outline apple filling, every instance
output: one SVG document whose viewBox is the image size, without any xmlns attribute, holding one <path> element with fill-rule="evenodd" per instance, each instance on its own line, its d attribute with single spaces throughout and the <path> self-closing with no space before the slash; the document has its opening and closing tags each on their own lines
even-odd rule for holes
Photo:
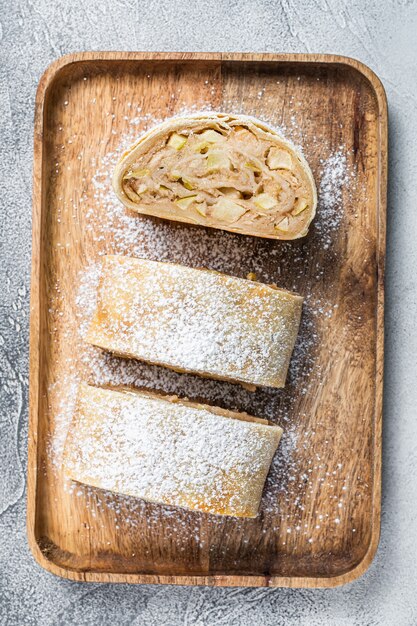
<svg viewBox="0 0 417 626">
<path fill-rule="evenodd" d="M 132 203 L 138 205 L 138 210 L 176 220 L 197 223 L 235 231 L 279 238 L 293 238 L 306 234 L 313 209 L 314 199 L 311 189 L 312 184 L 298 155 L 289 145 L 269 138 L 266 133 L 256 133 L 248 126 L 238 124 L 227 127 L 218 125 L 213 128 L 184 128 L 163 136 L 132 163 L 124 173 L 122 180 L 122 191 Z"/>
</svg>

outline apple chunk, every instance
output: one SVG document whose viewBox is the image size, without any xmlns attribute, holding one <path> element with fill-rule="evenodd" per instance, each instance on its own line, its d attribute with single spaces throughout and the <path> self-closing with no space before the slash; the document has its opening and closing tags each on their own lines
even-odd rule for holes
<svg viewBox="0 0 417 626">
<path fill-rule="evenodd" d="M 174 148 L 175 150 L 179 150 L 182 149 L 185 144 L 187 140 L 187 137 L 174 132 L 170 137 L 167 143 L 168 146 Z"/>
<path fill-rule="evenodd" d="M 188 209 L 195 201 L 197 197 L 196 195 L 191 195 L 193 196 L 189 196 L 175 200 L 177 205 L 180 209 L 184 210 Z"/>
<path fill-rule="evenodd" d="M 223 197 L 214 205 L 211 216 L 215 218 L 215 219 L 231 223 L 236 222 L 247 210 L 239 204 L 230 199 L 231 198 Z"/>
<path fill-rule="evenodd" d="M 276 206 L 278 202 L 277 199 L 270 195 L 266 193 L 262 193 L 260 194 L 254 198 L 254 202 L 258 207 L 262 209 L 267 210 L 271 209 Z"/>
<path fill-rule="evenodd" d="M 228 169 L 230 165 L 230 160 L 223 151 L 219 150 L 213 150 L 208 153 L 207 158 L 207 168 L 208 172 L 212 172 L 217 171 L 223 169 Z"/>
<path fill-rule="evenodd" d="M 292 214 L 293 216 L 297 216 L 308 208 L 308 203 L 306 199 L 304 198 L 298 198 L 296 202 L 293 211 L 292 209 Z"/>
<path fill-rule="evenodd" d="M 279 169 L 283 169 L 292 170 L 292 160 L 291 156 L 287 151 L 277 148 L 272 147 L 270 150 L 266 161 L 269 168 L 273 170 Z"/>
</svg>

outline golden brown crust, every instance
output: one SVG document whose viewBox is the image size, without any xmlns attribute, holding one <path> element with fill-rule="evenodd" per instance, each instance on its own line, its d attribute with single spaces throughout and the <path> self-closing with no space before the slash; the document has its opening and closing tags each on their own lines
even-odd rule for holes
<svg viewBox="0 0 417 626">
<path fill-rule="evenodd" d="M 67 438 L 63 462 L 63 469 L 68 478 L 81 483 L 154 502 L 220 515 L 230 515 L 238 517 L 256 517 L 264 484 L 272 458 L 278 446 L 282 431 L 279 427 L 246 415 L 177 399 L 173 402 L 157 394 L 97 388 L 82 384 L 79 391 L 76 413 Z"/>
<path fill-rule="evenodd" d="M 87 342 L 119 355 L 141 360 L 183 372 L 195 373 L 207 377 L 259 386 L 284 387 L 291 355 L 298 332 L 302 305 L 300 296 L 259 283 L 229 276 L 208 270 L 198 270 L 179 265 L 126 257 L 104 256 L 95 312 L 87 336 Z"/>
</svg>

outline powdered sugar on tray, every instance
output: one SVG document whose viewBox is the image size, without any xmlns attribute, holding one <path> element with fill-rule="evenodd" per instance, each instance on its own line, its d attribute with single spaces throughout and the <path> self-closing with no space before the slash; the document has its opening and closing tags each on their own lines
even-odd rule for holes
<svg viewBox="0 0 417 626">
<path fill-rule="evenodd" d="M 319 214 L 315 224 L 315 227 L 321 236 L 323 248 L 325 249 L 329 248 L 332 242 L 332 234 L 339 226 L 343 215 L 342 208 L 342 191 L 348 185 L 353 186 L 355 173 L 348 171 L 346 149 L 342 146 L 326 159 L 321 160 L 321 167 L 319 191 Z"/>
<path fill-rule="evenodd" d="M 55 426 L 50 446 L 52 463 L 58 471 L 61 465 L 64 442 L 74 410 L 78 386 L 83 381 L 98 385 L 130 385 L 175 394 L 264 417 L 282 426 L 284 431 L 281 443 L 272 464 L 261 506 L 262 515 L 276 525 L 280 502 L 290 503 L 293 513 L 288 523 L 291 532 L 300 532 L 309 540 L 308 529 L 297 525 L 297 520 L 302 518 L 304 504 L 297 495 L 299 483 L 308 485 L 323 479 L 327 481 L 330 489 L 338 480 L 339 468 L 321 464 L 309 451 L 312 434 L 303 430 L 302 396 L 320 385 L 322 374 L 314 358 L 320 338 L 317 320 L 331 318 L 337 311 L 337 304 L 325 302 L 311 290 L 306 278 L 306 244 L 302 242 L 272 242 L 209 229 L 188 227 L 139 216 L 127 211 L 115 196 L 110 183 L 113 170 L 123 151 L 137 138 L 138 128 L 142 131 L 163 120 L 153 119 L 137 110 L 129 122 L 131 129 L 120 140 L 118 149 L 107 154 L 98 162 L 93 161 L 92 193 L 84 193 L 79 200 L 83 213 L 83 228 L 93 233 L 98 246 L 98 252 L 80 274 L 80 285 L 76 296 L 76 324 L 67 332 L 79 331 L 79 351 L 66 366 L 66 380 L 57 381 L 56 388 L 50 389 L 52 398 L 56 392 L 58 409 L 54 421 Z M 175 262 L 194 267 L 204 267 L 243 277 L 253 271 L 259 281 L 275 283 L 284 288 L 301 292 L 305 299 L 301 328 L 292 359 L 287 385 L 284 390 L 260 389 L 253 393 L 237 385 L 177 373 L 163 368 L 113 356 L 83 342 L 94 309 L 101 264 L 100 256 L 105 254 L 129 255 L 154 260 Z M 354 182 L 355 173 L 351 166 L 348 152 L 342 145 L 330 155 L 324 144 L 316 175 L 319 191 L 319 204 L 316 218 L 312 226 L 309 243 L 331 253 L 336 234 L 343 222 L 343 196 Z M 170 521 L 170 532 L 179 533 L 196 521 L 196 541 L 203 542 L 198 521 L 202 514 L 180 511 L 168 506 L 153 508 L 139 500 L 68 482 L 65 488 L 76 496 L 83 497 L 95 516 L 104 508 L 114 511 L 116 523 L 118 519 L 133 526 L 146 514 L 148 527 L 156 526 L 161 516 Z M 322 267 L 318 264 L 312 271 L 311 281 L 322 281 Z M 211 523 L 219 525 L 227 522 L 216 516 Z M 294 139 L 298 142 L 301 134 L 295 125 Z M 234 520 L 235 525 L 245 525 L 245 520 Z M 339 503 L 335 502 L 335 520 Z"/>
</svg>

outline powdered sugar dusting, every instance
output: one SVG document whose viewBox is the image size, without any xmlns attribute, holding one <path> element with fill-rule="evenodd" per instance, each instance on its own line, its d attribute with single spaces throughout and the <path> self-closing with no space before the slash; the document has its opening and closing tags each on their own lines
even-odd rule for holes
<svg viewBox="0 0 417 626">
<path fill-rule="evenodd" d="M 256 282 L 168 263 L 162 264 L 148 260 L 109 256 L 103 264 L 97 308 L 88 336 L 88 342 L 122 355 L 133 355 L 141 360 L 166 364 L 176 368 L 263 386 L 280 387 L 285 379 L 298 328 L 302 302 L 299 297 L 260 285 Z"/>
<path fill-rule="evenodd" d="M 91 165 L 95 170 L 90 191 L 82 195 L 79 202 L 83 217 L 83 228 L 94 235 L 98 250 L 80 274 L 80 286 L 76 298 L 76 324 L 68 327 L 68 334 L 79 333 L 78 353 L 65 366 L 65 379 L 57 382 L 56 394 L 61 398 L 59 411 L 54 417 L 55 428 L 51 441 L 51 459 L 57 469 L 61 466 L 63 444 L 72 414 L 77 388 L 82 380 L 97 385 L 131 385 L 175 394 L 264 417 L 282 426 L 284 431 L 278 452 L 273 461 L 261 504 L 261 511 L 272 527 L 278 524 L 280 503 L 283 498 L 293 511 L 290 523 L 294 532 L 304 533 L 308 542 L 308 528 L 296 530 L 297 520 L 302 518 L 304 503 L 298 497 L 300 482 L 308 486 L 324 476 L 331 487 L 336 468 L 320 466 L 319 462 L 302 460 L 311 457 L 311 432 L 305 432 L 302 425 L 305 416 L 299 399 L 320 386 L 322 374 L 314 356 L 321 339 L 317 322 L 337 314 L 337 304 L 323 300 L 313 288 L 313 283 L 320 284 L 324 270 L 319 264 L 310 270 L 309 283 L 305 280 L 308 258 L 305 251 L 308 244 L 331 251 L 338 229 L 344 224 L 343 199 L 347 185 L 354 185 L 354 173 L 347 150 L 342 146 L 333 154 L 318 140 L 323 156 L 317 170 L 316 179 L 319 189 L 319 202 L 317 215 L 311 229 L 310 242 L 272 242 L 209 229 L 191 227 L 139 216 L 126 210 L 113 193 L 111 179 L 114 167 L 124 149 L 137 138 L 139 127 L 142 132 L 160 121 L 136 112 L 129 121 L 130 131 L 119 139 L 119 147 Z M 194 267 L 204 267 L 243 277 L 254 271 L 258 280 L 301 293 L 305 299 L 301 328 L 291 363 L 287 387 L 283 390 L 263 389 L 252 393 L 237 385 L 181 374 L 159 367 L 115 357 L 83 342 L 94 309 L 101 254 L 129 255 L 154 260 L 175 262 Z M 195 524 L 196 540 L 203 543 L 199 523 L 202 514 L 182 511 L 167 506 L 152 508 L 139 500 L 69 483 L 65 487 L 76 496 L 82 497 L 96 516 L 103 509 L 114 511 L 115 521 L 134 526 L 146 515 L 149 528 L 156 527 L 162 515 L 174 535 Z M 298 143 L 302 134 L 294 121 L 292 128 L 286 129 Z M 212 524 L 222 526 L 227 521 L 214 518 Z M 248 522 L 232 520 L 237 527 Z"/>
<path fill-rule="evenodd" d="M 75 479 L 118 492 L 136 495 L 149 501 L 166 502 L 192 509 L 249 516 L 256 513 L 263 486 L 263 478 L 279 441 L 280 430 L 270 425 L 232 419 L 212 413 L 205 408 L 168 402 L 155 396 L 93 388 L 83 385 L 80 390 L 79 404 L 82 417 L 72 431 L 65 464 L 66 470 Z"/>
<path fill-rule="evenodd" d="M 346 150 L 344 146 L 340 146 L 340 148 L 326 159 L 322 159 L 321 164 L 321 175 L 319 189 L 319 218 L 316 222 L 315 227 L 321 236 L 323 248 L 326 249 L 330 247 L 332 240 L 332 233 L 339 227 L 343 214 L 342 200 L 343 198 L 343 190 L 350 185 L 354 186 L 355 182 L 354 177 L 354 171 L 350 172 L 348 168 Z"/>
</svg>

